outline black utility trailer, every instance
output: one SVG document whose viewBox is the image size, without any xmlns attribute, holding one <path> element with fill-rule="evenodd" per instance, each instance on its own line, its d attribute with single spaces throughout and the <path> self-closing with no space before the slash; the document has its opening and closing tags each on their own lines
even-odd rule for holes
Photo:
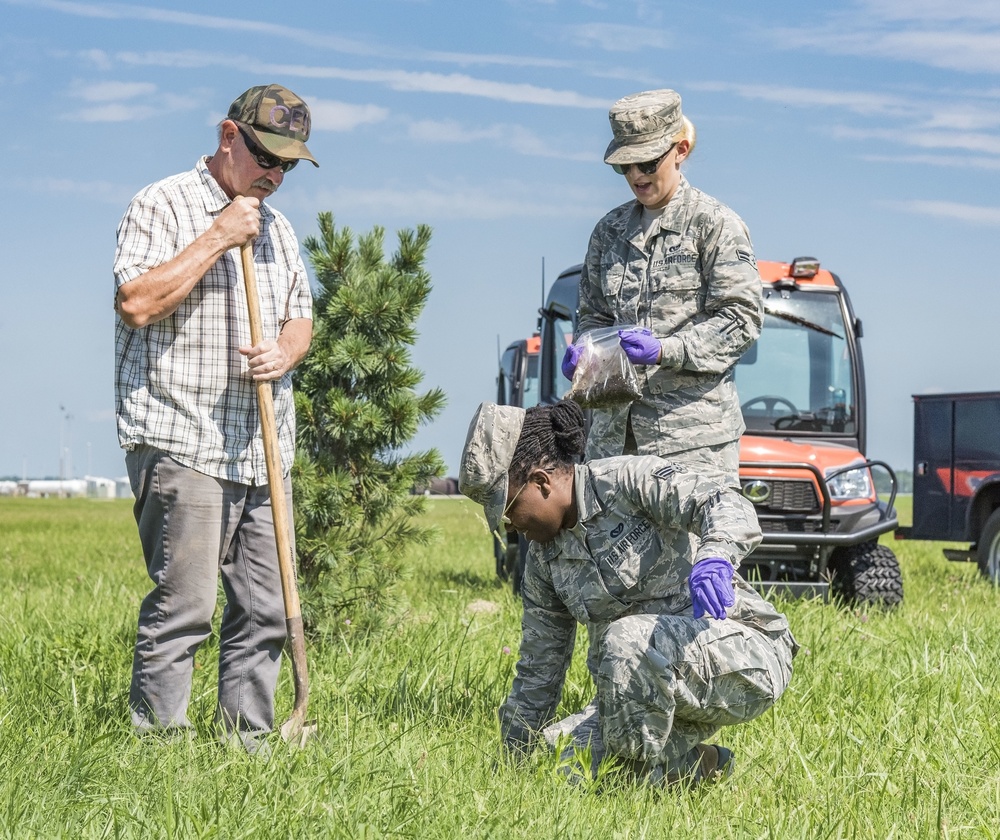
<svg viewBox="0 0 1000 840">
<path fill-rule="evenodd" d="M 944 553 L 949 560 L 977 562 L 982 575 L 1000 585 L 1000 391 L 964 393 L 914 395 L 913 527 L 897 529 L 896 539 L 938 540 L 970 543 L 967 549 L 945 548 Z"/>
</svg>

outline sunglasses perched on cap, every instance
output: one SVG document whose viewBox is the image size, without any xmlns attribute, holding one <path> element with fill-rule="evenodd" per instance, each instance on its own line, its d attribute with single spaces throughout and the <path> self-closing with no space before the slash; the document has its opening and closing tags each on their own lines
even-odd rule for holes
<svg viewBox="0 0 1000 840">
<path fill-rule="evenodd" d="M 260 147 L 243 127 L 238 125 L 239 130 L 248 151 L 262 169 L 267 170 L 278 167 L 283 173 L 287 173 L 297 165 L 298 159 L 286 160 L 273 155 Z"/>
<path fill-rule="evenodd" d="M 648 175 L 652 175 L 657 169 L 661 163 L 670 153 L 676 145 L 676 143 L 670 146 L 662 155 L 655 160 L 637 163 L 611 164 L 613 171 L 621 175 L 628 173 L 632 166 L 635 166 L 641 174 Z"/>
</svg>

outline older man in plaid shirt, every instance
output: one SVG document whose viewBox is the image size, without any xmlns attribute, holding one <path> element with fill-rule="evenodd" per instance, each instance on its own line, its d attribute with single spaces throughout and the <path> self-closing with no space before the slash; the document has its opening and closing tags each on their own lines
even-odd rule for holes
<svg viewBox="0 0 1000 840">
<path fill-rule="evenodd" d="M 253 753 L 273 726 L 273 696 L 286 632 L 264 452 L 255 396 L 255 381 L 272 381 L 287 496 L 295 435 L 290 372 L 307 352 L 311 338 L 311 292 L 296 238 L 287 220 L 264 202 L 301 158 L 316 163 L 305 144 L 310 132 L 310 110 L 298 96 L 278 85 L 252 87 L 233 102 L 220 127 L 218 149 L 189 171 L 152 184 L 133 198 L 118 229 L 114 270 L 116 285 L 116 411 L 119 437 L 136 501 L 135 514 L 152 588 L 140 607 L 129 703 L 135 732 L 182 736 L 193 731 L 187 715 L 195 650 L 210 634 L 220 571 L 226 599 L 220 634 L 217 727 L 224 740 L 237 738 Z M 251 346 L 239 247 L 252 240 L 265 340 Z"/>
</svg>

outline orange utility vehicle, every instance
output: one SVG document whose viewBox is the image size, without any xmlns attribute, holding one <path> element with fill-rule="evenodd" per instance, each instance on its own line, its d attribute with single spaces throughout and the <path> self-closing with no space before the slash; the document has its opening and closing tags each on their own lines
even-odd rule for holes
<svg viewBox="0 0 1000 840">
<path fill-rule="evenodd" d="M 866 410 L 864 370 L 860 344 L 862 328 L 840 279 L 811 258 L 799 258 L 789 263 L 759 261 L 764 301 L 764 323 L 761 337 L 743 356 L 734 371 L 747 429 L 741 440 L 740 482 L 743 494 L 756 508 L 764 541 L 744 562 L 740 573 L 762 590 L 780 590 L 790 594 L 827 597 L 831 589 L 845 601 L 896 605 L 903 597 L 901 573 L 894 551 L 878 542 L 879 535 L 897 529 L 894 502 L 898 484 L 892 468 L 866 456 Z M 564 270 L 553 284 L 540 315 L 539 402 L 553 402 L 561 398 L 571 384 L 561 373 L 561 360 L 574 335 L 581 265 Z M 872 470 L 883 469 L 892 483 L 888 501 L 878 499 Z"/>
</svg>

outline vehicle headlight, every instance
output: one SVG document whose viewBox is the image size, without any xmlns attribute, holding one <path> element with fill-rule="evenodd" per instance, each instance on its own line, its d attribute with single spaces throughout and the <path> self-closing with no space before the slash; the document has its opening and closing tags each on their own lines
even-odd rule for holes
<svg viewBox="0 0 1000 840">
<path fill-rule="evenodd" d="M 874 494 L 870 474 L 867 466 L 843 472 L 828 479 L 828 487 L 831 495 L 831 499 L 841 501 L 845 500 L 871 498 Z"/>
</svg>

